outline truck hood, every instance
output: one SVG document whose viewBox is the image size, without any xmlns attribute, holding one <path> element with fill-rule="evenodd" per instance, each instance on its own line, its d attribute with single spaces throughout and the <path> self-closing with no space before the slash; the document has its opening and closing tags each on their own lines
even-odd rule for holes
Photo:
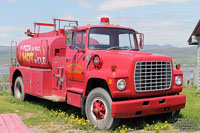
<svg viewBox="0 0 200 133">
<path fill-rule="evenodd" d="M 129 73 L 132 71 L 133 71 L 134 65 L 135 67 L 136 62 L 143 61 L 168 61 L 172 63 L 172 59 L 170 57 L 156 54 L 149 53 L 137 51 L 119 50 L 112 50 L 102 51 L 98 50 L 100 51 L 95 51 L 96 54 L 99 54 L 103 62 L 103 68 L 106 69 L 111 69 L 109 68 L 113 65 L 116 65 L 118 69 L 119 70 L 125 72 L 125 71 Z"/>
<path fill-rule="evenodd" d="M 167 56 L 156 54 L 144 52 L 136 51 L 130 50 L 132 51 L 124 50 L 109 50 L 105 51 L 100 51 L 97 53 L 104 55 L 104 56 L 108 56 L 110 57 L 114 56 L 119 58 L 120 55 L 120 58 L 124 58 L 125 60 L 129 59 L 127 60 L 143 60 L 141 61 L 147 60 L 147 61 L 151 60 L 154 61 L 152 60 L 159 61 L 171 61 L 171 58 Z"/>
</svg>

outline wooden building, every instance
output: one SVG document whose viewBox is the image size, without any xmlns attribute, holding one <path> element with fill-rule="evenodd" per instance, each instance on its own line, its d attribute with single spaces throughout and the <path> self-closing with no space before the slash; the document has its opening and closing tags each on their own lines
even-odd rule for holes
<svg viewBox="0 0 200 133">
<path fill-rule="evenodd" d="M 198 69 L 197 67 L 198 74 L 197 85 L 197 89 L 200 90 L 200 20 L 199 20 L 196 26 L 193 31 L 188 40 L 188 44 L 191 45 L 197 45 L 197 65 Z"/>
</svg>

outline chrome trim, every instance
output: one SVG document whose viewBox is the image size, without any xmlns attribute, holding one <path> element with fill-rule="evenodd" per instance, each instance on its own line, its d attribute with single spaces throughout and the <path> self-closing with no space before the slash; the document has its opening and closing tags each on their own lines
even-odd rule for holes
<svg viewBox="0 0 200 133">
<path fill-rule="evenodd" d="M 172 78 L 172 69 L 171 62 L 169 61 L 138 61 L 140 62 L 136 62 L 134 73 L 134 80 L 135 88 L 136 92 L 145 92 L 154 91 L 167 90 L 171 88 Z"/>
</svg>

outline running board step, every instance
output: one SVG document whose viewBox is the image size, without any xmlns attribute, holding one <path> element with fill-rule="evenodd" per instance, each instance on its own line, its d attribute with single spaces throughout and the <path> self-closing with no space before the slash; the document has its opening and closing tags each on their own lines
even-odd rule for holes
<svg viewBox="0 0 200 133">
<path fill-rule="evenodd" d="M 68 104 L 81 108 L 81 96 L 82 98 L 81 94 L 76 93 L 69 91 L 67 91 L 67 104 Z"/>
<path fill-rule="evenodd" d="M 53 95 L 49 96 L 45 96 L 42 98 L 55 102 L 61 102 L 65 101 L 61 96 Z"/>
<path fill-rule="evenodd" d="M 84 90 L 80 88 L 76 88 L 70 87 L 72 88 L 67 88 L 67 103 L 74 106 L 81 108 L 81 100 L 83 91 Z"/>
<path fill-rule="evenodd" d="M 67 88 L 67 91 L 70 92 L 81 94 L 83 93 L 83 89 L 79 88 L 75 88 L 71 87 L 73 88 Z"/>
</svg>

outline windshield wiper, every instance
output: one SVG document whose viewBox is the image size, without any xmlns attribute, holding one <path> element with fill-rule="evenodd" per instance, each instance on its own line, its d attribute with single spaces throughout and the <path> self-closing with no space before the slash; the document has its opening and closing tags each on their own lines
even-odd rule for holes
<svg viewBox="0 0 200 133">
<path fill-rule="evenodd" d="M 117 46 L 113 46 L 115 47 L 111 47 L 106 50 L 118 49 L 122 49 L 125 50 L 123 49 L 129 50 L 130 48 L 126 46 L 121 47 Z"/>
<path fill-rule="evenodd" d="M 139 51 L 139 49 L 137 48 L 130 48 L 129 50 Z"/>
</svg>

